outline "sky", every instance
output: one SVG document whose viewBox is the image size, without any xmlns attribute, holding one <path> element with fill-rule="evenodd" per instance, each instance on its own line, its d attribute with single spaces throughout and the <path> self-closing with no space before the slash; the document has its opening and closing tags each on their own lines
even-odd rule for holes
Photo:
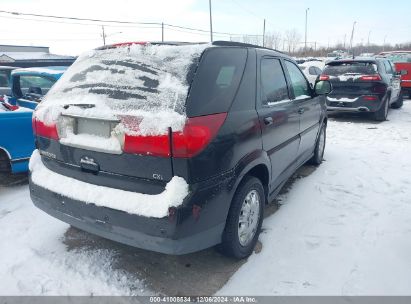
<svg viewBox="0 0 411 304">
<path fill-rule="evenodd" d="M 411 42 L 411 18 L 404 14 L 409 6 L 409 0 L 395 0 L 392 5 L 388 1 L 372 0 L 289 0 L 285 1 L 265 0 L 212 0 L 213 31 L 243 35 L 263 35 L 263 20 L 266 19 L 266 32 L 278 32 L 284 35 L 285 31 L 295 29 L 301 34 L 301 44 L 304 44 L 305 20 L 306 9 L 309 8 L 308 13 L 307 42 L 323 46 L 334 45 L 339 42 L 349 42 L 353 23 L 357 21 L 354 37 L 354 44 L 367 43 L 369 38 L 371 43 L 383 44 L 384 38 L 388 44 Z M 1 0 L 0 10 L 17 12 L 109 20 L 164 23 L 206 30 L 209 30 L 209 0 L 117 0 L 113 1 L 79 0 L 62 1 L 48 0 Z M 124 25 L 96 22 L 57 20 L 53 23 L 48 19 L 0 13 L 0 44 L 35 45 L 50 46 L 51 52 L 58 54 L 77 55 L 82 52 L 103 45 L 101 25 L 105 25 L 106 40 L 107 44 L 128 41 L 161 41 L 161 27 L 154 25 Z M 194 32 L 165 26 L 164 39 L 177 41 L 210 41 L 210 35 L 206 32 Z M 230 40 L 230 35 L 214 34 L 214 40 Z"/>
</svg>

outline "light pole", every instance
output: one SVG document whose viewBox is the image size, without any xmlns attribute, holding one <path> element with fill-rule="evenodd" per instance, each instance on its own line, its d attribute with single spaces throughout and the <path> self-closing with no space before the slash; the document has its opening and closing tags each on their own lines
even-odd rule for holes
<svg viewBox="0 0 411 304">
<path fill-rule="evenodd" d="M 367 45 L 368 49 L 370 46 L 370 39 L 371 29 L 368 34 L 368 38 Z"/>
<path fill-rule="evenodd" d="M 103 40 L 103 44 L 105 47 L 106 43 L 106 38 L 105 29 L 103 25 L 102 27 L 102 35 L 101 33 Z"/>
<path fill-rule="evenodd" d="M 307 52 L 307 30 L 308 18 L 308 14 L 309 8 L 306 8 L 305 13 L 305 46 L 304 51 L 306 55 Z"/>
<path fill-rule="evenodd" d="M 212 43 L 213 41 L 213 36 L 212 21 L 212 7 L 211 0 L 209 0 L 209 7 L 210 23 L 210 37 Z"/>
<path fill-rule="evenodd" d="M 385 35 L 384 38 L 383 47 L 383 51 L 385 51 L 385 48 L 387 35 Z"/>
<path fill-rule="evenodd" d="M 266 23 L 266 19 L 264 19 L 263 28 L 263 41 L 262 42 L 264 48 L 265 46 L 265 37 Z"/>
<path fill-rule="evenodd" d="M 350 43 L 350 47 L 352 54 L 352 55 L 354 59 L 353 45 L 353 41 L 355 26 L 357 22 L 355 21 L 354 20 L 351 36 Z"/>
</svg>

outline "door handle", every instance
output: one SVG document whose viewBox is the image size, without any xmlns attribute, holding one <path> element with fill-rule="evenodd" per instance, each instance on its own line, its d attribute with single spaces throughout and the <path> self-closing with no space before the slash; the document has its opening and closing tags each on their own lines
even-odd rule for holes
<svg viewBox="0 0 411 304">
<path fill-rule="evenodd" d="M 271 117 L 265 117 L 263 120 L 265 125 L 269 125 L 273 124 L 273 118 Z"/>
<path fill-rule="evenodd" d="M 298 110 L 298 114 L 300 114 L 300 115 L 304 113 L 305 111 L 305 109 L 303 108 L 299 108 Z"/>
</svg>

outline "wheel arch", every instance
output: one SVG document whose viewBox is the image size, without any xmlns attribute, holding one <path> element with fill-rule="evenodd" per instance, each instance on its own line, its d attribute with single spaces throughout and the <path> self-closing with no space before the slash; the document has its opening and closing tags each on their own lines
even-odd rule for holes
<svg viewBox="0 0 411 304">
<path fill-rule="evenodd" d="M 2 158 L 1 156 L 5 156 L 4 160 L 6 160 L 8 164 L 8 168 L 3 168 L 6 170 L 4 171 L 11 170 L 11 156 L 7 149 L 4 148 L 0 146 L 0 160 L 1 162 Z M 1 164 L 0 163 L 0 172 L 2 168 Z"/>
</svg>

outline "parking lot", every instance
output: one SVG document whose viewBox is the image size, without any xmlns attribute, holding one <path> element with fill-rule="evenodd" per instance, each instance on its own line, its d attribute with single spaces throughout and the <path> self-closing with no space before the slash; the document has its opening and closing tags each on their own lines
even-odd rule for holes
<svg viewBox="0 0 411 304">
<path fill-rule="evenodd" d="M 35 208 L 29 197 L 27 179 L 24 175 L 12 178 L 2 177 L 0 192 L 0 236 L 4 246 L 0 253 L 2 280 L 0 294 L 51 295 L 139 295 L 156 294 L 179 295 L 201 294 L 296 295 L 318 294 L 325 295 L 405 295 L 411 292 L 409 257 L 411 253 L 409 237 L 411 230 L 411 165 L 409 160 L 411 148 L 411 100 L 406 100 L 402 109 L 390 110 L 387 122 L 375 122 L 363 116 L 339 115 L 330 118 L 324 164 L 317 168 L 306 166 L 299 170 L 274 203 L 267 208 L 262 233 L 254 254 L 247 261 L 238 261 L 222 256 L 214 248 L 183 256 L 169 256 L 141 250 L 111 242 L 70 227 Z"/>
</svg>

